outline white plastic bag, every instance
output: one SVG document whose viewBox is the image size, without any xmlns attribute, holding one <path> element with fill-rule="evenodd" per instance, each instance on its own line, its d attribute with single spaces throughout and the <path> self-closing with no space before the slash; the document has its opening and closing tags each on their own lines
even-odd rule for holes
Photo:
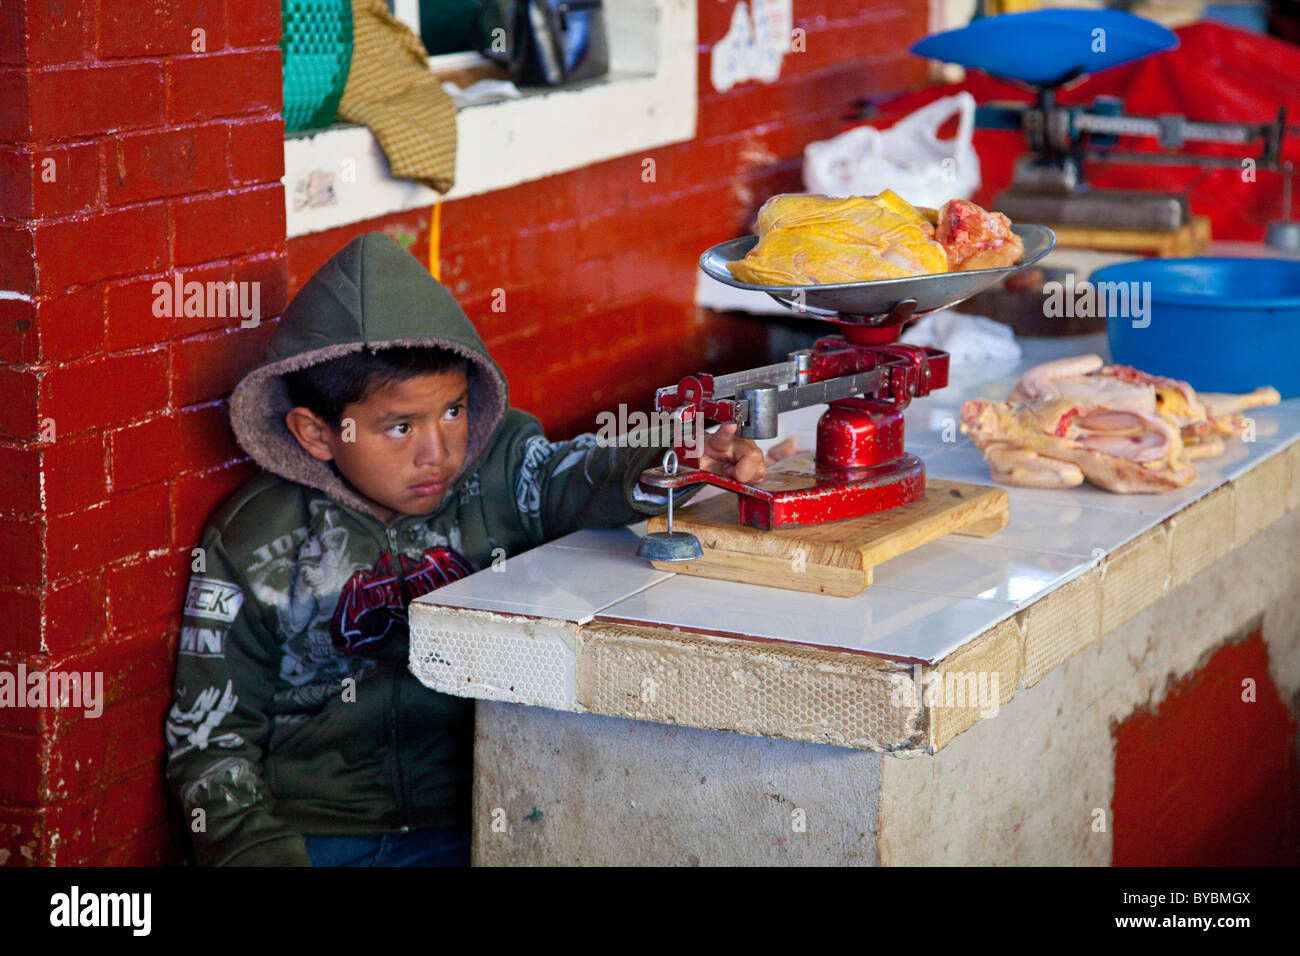
<svg viewBox="0 0 1300 956">
<path fill-rule="evenodd" d="M 926 315 L 902 334 L 900 341 L 906 344 L 927 345 L 949 351 L 951 365 L 984 365 L 1001 362 L 1014 362 L 1020 359 L 1022 351 L 1010 327 L 986 317 L 945 309 Z"/>
<path fill-rule="evenodd" d="M 969 199 L 980 186 L 979 161 L 972 144 L 976 101 L 969 93 L 962 92 L 930 103 L 883 130 L 868 126 L 854 128 L 829 140 L 811 143 L 805 148 L 804 181 L 806 191 L 834 196 L 873 195 L 889 188 L 913 205 L 937 208 L 952 198 Z M 954 113 L 960 115 L 958 132 L 953 140 L 940 140 L 935 134 Z"/>
<path fill-rule="evenodd" d="M 482 79 L 463 89 L 451 81 L 444 81 L 442 87 L 451 98 L 457 109 L 503 99 L 520 99 L 522 94 L 513 82 L 505 80 Z"/>
</svg>

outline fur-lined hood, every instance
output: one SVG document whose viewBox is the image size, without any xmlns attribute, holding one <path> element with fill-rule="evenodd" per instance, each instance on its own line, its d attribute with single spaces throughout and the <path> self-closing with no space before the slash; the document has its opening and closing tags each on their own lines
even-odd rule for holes
<svg viewBox="0 0 1300 956">
<path fill-rule="evenodd" d="M 239 443 L 261 467 L 288 480 L 320 490 L 341 503 L 378 518 L 373 508 L 326 463 L 311 457 L 296 441 L 283 421 L 291 405 L 282 375 L 366 348 L 438 346 L 469 359 L 469 436 L 465 462 L 444 499 L 453 499 L 452 490 L 465 475 L 472 474 L 480 458 L 490 448 L 505 417 L 509 399 L 507 381 L 458 303 L 438 281 L 395 241 L 381 233 L 371 233 L 352 240 L 327 261 L 298 292 L 283 315 L 262 362 L 237 384 L 230 399 L 232 427 Z"/>
</svg>

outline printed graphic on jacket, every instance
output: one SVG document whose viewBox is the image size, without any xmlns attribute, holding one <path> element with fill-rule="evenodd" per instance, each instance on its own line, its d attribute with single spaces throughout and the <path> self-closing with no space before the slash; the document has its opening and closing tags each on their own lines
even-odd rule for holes
<svg viewBox="0 0 1300 956">
<path fill-rule="evenodd" d="M 279 677 L 288 687 L 273 694 L 273 709 L 284 712 L 314 709 L 339 693 L 340 682 L 347 677 L 359 682 L 378 665 L 375 658 L 362 654 L 341 653 L 333 637 L 335 617 L 350 582 L 373 575 L 376 550 L 368 535 L 361 535 L 339 507 L 324 497 L 310 501 L 308 524 L 278 536 L 254 552 L 255 560 L 246 570 L 251 595 L 274 615 L 273 631 L 282 636 Z M 463 555 L 460 528 L 453 525 L 445 534 L 425 524 L 408 529 L 410 537 L 406 549 L 412 553 L 444 548 Z M 205 624 L 196 618 L 186 624 Z"/>
<path fill-rule="evenodd" d="M 188 695 L 183 687 L 167 718 L 165 728 L 168 745 L 172 758 L 178 757 L 193 749 L 206 750 L 209 744 L 225 748 L 235 748 L 243 745 L 244 739 L 237 733 L 212 734 L 226 715 L 234 709 L 238 699 L 233 690 L 233 681 L 227 680 L 224 691 L 214 687 L 207 687 L 197 695 L 192 706 L 187 711 L 181 708 L 179 699 Z"/>
<path fill-rule="evenodd" d="M 515 486 L 516 506 L 521 513 L 532 516 L 539 516 L 541 507 L 542 467 L 565 443 L 569 445 L 568 453 L 556 466 L 551 473 L 552 478 L 559 475 L 587 457 L 589 452 L 598 445 L 597 436 L 591 432 L 576 436 L 571 442 L 552 442 L 539 435 L 527 438 L 522 462 L 516 478 Z M 588 475 L 588 484 L 595 484 Z"/>
<path fill-rule="evenodd" d="M 182 627 L 179 644 L 179 654 L 219 659 L 224 656 L 224 642 L 230 626 L 236 619 L 243 603 L 243 594 L 237 585 L 201 575 L 196 575 L 191 579 L 184 608 L 187 623 Z"/>
<path fill-rule="evenodd" d="M 418 560 L 398 554 L 398 566 L 394 567 L 391 555 L 384 552 L 371 570 L 356 572 L 344 586 L 331 622 L 331 636 L 336 647 L 349 654 L 387 640 L 394 626 L 406 627 L 408 601 L 472 573 L 473 569 L 463 557 L 449 547 L 433 547 L 423 552 Z"/>
<path fill-rule="evenodd" d="M 258 798 L 256 781 L 257 773 L 251 764 L 242 758 L 226 757 L 207 767 L 203 773 L 186 786 L 181 795 L 183 804 L 188 815 L 196 808 L 217 803 L 219 799 L 227 805 L 242 808 L 254 806 Z"/>
</svg>

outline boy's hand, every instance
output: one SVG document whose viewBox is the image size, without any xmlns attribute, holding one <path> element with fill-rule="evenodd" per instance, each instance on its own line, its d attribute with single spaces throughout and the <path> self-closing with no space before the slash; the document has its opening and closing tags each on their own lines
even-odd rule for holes
<svg viewBox="0 0 1300 956">
<path fill-rule="evenodd" d="M 792 437 L 769 450 L 766 456 L 753 440 L 735 437 L 738 426 L 734 423 L 722 424 L 714 433 L 708 435 L 701 456 L 699 469 L 728 477 L 743 483 L 756 483 L 765 477 L 767 465 L 795 453 L 795 439 Z"/>
</svg>

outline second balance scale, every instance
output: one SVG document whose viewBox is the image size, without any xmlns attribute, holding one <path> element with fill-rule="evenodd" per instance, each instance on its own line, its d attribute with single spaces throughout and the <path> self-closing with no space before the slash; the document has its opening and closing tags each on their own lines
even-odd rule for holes
<svg viewBox="0 0 1300 956">
<path fill-rule="evenodd" d="M 906 323 L 977 294 L 1048 255 L 1056 240 L 1046 226 L 1012 225 L 1025 250 L 1014 266 L 828 285 L 760 286 L 735 280 L 725 263 L 743 258 L 758 241 L 757 235 L 735 239 L 710 248 L 699 261 L 708 276 L 736 288 L 766 293 L 798 316 L 839 326 L 839 333 L 817 339 L 812 348 L 790 352 L 786 362 L 723 375 L 700 372 L 656 391 L 655 408 L 672 422 L 675 448 L 665 456 L 665 466 L 644 471 L 641 482 L 669 490 L 670 515 L 651 518 L 638 554 L 662 570 L 847 597 L 871 585 L 873 566 L 948 533 L 991 536 L 1009 521 L 1007 493 L 998 487 L 926 479 L 924 461 L 904 449 L 904 411 L 911 401 L 948 384 L 949 354 L 939 349 L 903 344 L 898 340 Z M 816 448 L 770 464 L 762 481 L 747 484 L 699 468 L 705 421 L 738 424 L 737 435 L 752 439 L 776 438 L 780 413 L 819 404 L 828 405 L 817 424 Z M 713 484 L 737 495 L 717 495 L 672 511 L 672 490 L 698 483 Z"/>
</svg>

